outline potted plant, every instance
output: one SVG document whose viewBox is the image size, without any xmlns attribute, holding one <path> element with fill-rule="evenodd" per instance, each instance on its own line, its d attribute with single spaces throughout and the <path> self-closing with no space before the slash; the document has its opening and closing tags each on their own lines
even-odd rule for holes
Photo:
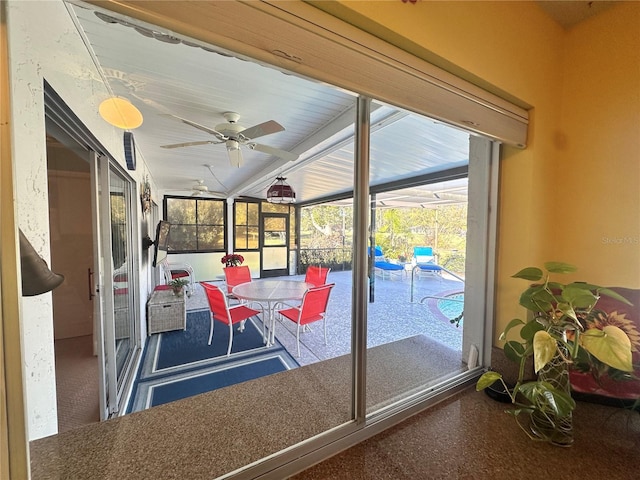
<svg viewBox="0 0 640 480">
<path fill-rule="evenodd" d="M 233 267 L 241 265 L 244 261 L 244 257 L 242 255 L 236 254 L 228 254 L 224 256 L 223 256 L 221 260 L 221 264 L 222 263 L 227 267 Z"/>
<path fill-rule="evenodd" d="M 580 282 L 564 284 L 549 279 L 550 274 L 563 274 L 577 271 L 573 265 L 557 262 L 544 263 L 545 271 L 535 267 L 524 268 L 512 277 L 527 280 L 531 285 L 521 294 L 519 304 L 528 310 L 528 320 L 513 319 L 499 337 L 505 341 L 508 332 L 520 326 L 520 339 L 507 341 L 504 346 L 504 352 L 507 358 L 519 363 L 519 372 L 516 384 L 511 389 L 504 381 L 501 374 L 493 371 L 485 372 L 477 382 L 476 389 L 480 391 L 499 382 L 516 408 L 506 411 L 515 417 L 518 424 L 530 438 L 547 441 L 557 445 L 568 446 L 573 442 L 572 413 L 576 405 L 571 395 L 569 376 L 569 367 L 573 362 L 605 364 L 618 372 L 620 376 L 630 376 L 633 370 L 631 341 L 623 329 L 618 326 L 589 321 L 599 313 L 595 308 L 601 295 L 606 295 L 624 303 L 630 304 L 626 299 L 612 290 L 596 285 Z M 531 381 L 525 381 L 526 361 L 532 357 L 537 378 Z M 521 416 L 529 417 L 529 425 L 521 423 Z"/>
<path fill-rule="evenodd" d="M 189 281 L 182 278 L 175 278 L 168 283 L 171 287 L 173 291 L 174 295 L 181 296 L 183 293 L 184 286 L 188 285 Z"/>
</svg>

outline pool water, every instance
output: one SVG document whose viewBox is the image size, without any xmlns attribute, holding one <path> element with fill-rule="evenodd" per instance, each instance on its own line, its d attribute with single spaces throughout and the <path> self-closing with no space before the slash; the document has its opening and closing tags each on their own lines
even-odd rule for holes
<svg viewBox="0 0 640 480">
<path fill-rule="evenodd" d="M 455 294 L 447 295 L 447 297 L 452 299 L 451 301 L 444 299 L 438 299 L 437 306 L 441 313 L 450 320 L 454 319 L 461 315 L 463 311 L 464 305 L 464 293 L 457 293 Z M 462 325 L 462 318 L 458 324 Z"/>
</svg>

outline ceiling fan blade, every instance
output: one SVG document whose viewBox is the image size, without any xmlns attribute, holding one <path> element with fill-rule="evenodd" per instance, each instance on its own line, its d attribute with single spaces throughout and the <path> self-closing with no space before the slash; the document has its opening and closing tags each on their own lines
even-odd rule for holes
<svg viewBox="0 0 640 480">
<path fill-rule="evenodd" d="M 175 144 L 166 145 L 162 145 L 161 148 L 171 149 L 175 148 L 179 148 L 183 147 L 200 145 L 211 144 L 216 144 L 221 143 L 223 142 L 211 141 L 196 141 L 192 142 L 188 142 Z"/>
<path fill-rule="evenodd" d="M 286 151 L 265 145 L 259 144 L 250 144 L 249 147 L 250 148 L 257 151 L 279 157 L 288 161 L 296 161 L 299 155 Z"/>
<path fill-rule="evenodd" d="M 222 199 L 227 197 L 227 194 L 222 192 L 214 192 L 210 191 L 208 192 L 195 192 L 191 194 L 191 197 L 212 198 L 218 198 Z"/>
<path fill-rule="evenodd" d="M 268 135 L 279 132 L 285 130 L 285 128 L 274 120 L 272 120 L 250 127 L 239 132 L 239 136 L 246 140 L 251 140 L 263 136 Z"/>
<path fill-rule="evenodd" d="M 186 124 L 205 132 L 213 135 L 223 141 L 227 139 L 227 137 L 221 133 L 213 129 L 197 123 L 172 114 L 162 114 L 165 116 L 169 116 L 177 119 Z"/>
</svg>

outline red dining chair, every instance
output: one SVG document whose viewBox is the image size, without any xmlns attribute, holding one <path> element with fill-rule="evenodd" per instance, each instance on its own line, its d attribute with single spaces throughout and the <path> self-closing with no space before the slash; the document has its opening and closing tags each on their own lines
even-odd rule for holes
<svg viewBox="0 0 640 480">
<path fill-rule="evenodd" d="M 319 266 L 311 265 L 307 268 L 305 278 L 305 282 L 309 283 L 316 287 L 319 286 L 327 284 L 327 277 L 330 271 L 330 268 L 326 268 Z"/>
<path fill-rule="evenodd" d="M 300 327 L 305 326 L 315 321 L 323 320 L 325 345 L 327 344 L 326 325 L 326 311 L 330 293 L 335 284 L 330 284 L 309 288 L 305 293 L 300 306 L 279 310 L 279 314 L 295 323 L 296 323 L 297 356 L 300 357 Z"/>
<path fill-rule="evenodd" d="M 214 331 L 214 319 L 229 325 L 229 340 L 227 356 L 230 356 L 233 339 L 233 325 L 237 323 L 241 323 L 239 331 L 244 331 L 244 322 L 249 318 L 261 312 L 241 304 L 235 306 L 229 307 L 224 292 L 217 286 L 201 282 L 206 294 L 210 308 L 210 315 L 211 323 L 208 344 L 211 345 Z"/>
<path fill-rule="evenodd" d="M 248 266 L 244 265 L 229 267 L 223 268 L 226 282 L 227 290 L 227 296 L 234 299 L 236 298 L 232 293 L 232 289 L 236 286 L 245 283 L 251 282 L 252 280 L 250 270 Z"/>
</svg>

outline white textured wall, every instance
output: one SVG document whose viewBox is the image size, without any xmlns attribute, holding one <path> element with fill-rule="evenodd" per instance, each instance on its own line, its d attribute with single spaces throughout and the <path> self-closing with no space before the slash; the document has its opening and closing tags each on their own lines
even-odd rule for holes
<svg viewBox="0 0 640 480">
<path fill-rule="evenodd" d="M 9 0 L 8 17 L 9 59 L 12 99 L 12 123 L 15 181 L 17 196 L 16 212 L 20 227 L 37 251 L 49 262 L 50 257 L 49 240 L 49 223 L 43 92 L 43 79 L 47 80 L 74 112 L 115 158 L 123 165 L 122 131 L 109 126 L 98 116 L 98 105 L 108 94 L 62 0 L 26 1 Z M 21 314 L 28 437 L 32 440 L 57 433 L 57 418 L 55 390 L 52 297 L 48 293 L 34 297 L 23 297 Z M 134 175 L 138 185 L 146 166 L 139 165 Z M 141 274 L 141 291 L 147 291 L 147 271 Z M 144 318 L 145 297 L 140 299 L 140 318 Z M 139 228 L 141 219 L 133 218 Z"/>
</svg>

